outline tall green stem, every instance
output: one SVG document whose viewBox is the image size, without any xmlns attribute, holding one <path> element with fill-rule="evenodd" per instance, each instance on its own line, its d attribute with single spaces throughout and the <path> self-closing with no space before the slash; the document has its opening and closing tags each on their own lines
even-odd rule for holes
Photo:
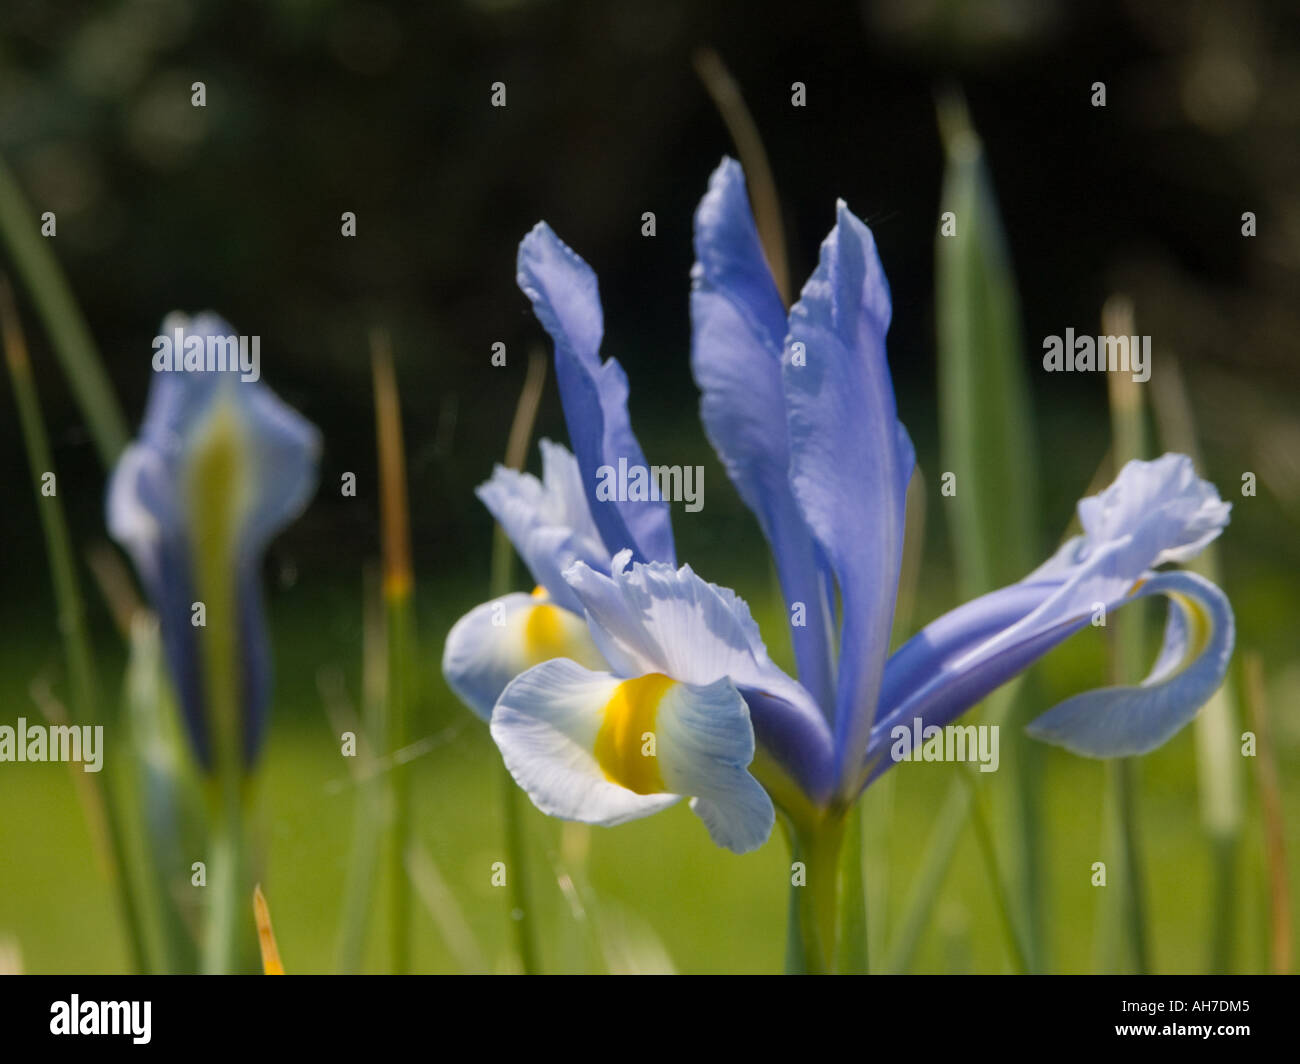
<svg viewBox="0 0 1300 1064">
<path fill-rule="evenodd" d="M 845 822 L 842 815 L 829 817 L 809 826 L 794 826 L 789 831 L 792 858 L 790 924 L 787 946 L 786 970 L 790 974 L 828 974 L 833 971 L 836 952 L 836 924 L 840 852 L 844 834 Z"/>
<path fill-rule="evenodd" d="M 841 866 L 841 890 L 837 968 L 841 974 L 868 974 L 869 968 L 867 887 L 866 889 L 863 799 L 859 799 L 848 814 L 846 825 Z"/>
</svg>

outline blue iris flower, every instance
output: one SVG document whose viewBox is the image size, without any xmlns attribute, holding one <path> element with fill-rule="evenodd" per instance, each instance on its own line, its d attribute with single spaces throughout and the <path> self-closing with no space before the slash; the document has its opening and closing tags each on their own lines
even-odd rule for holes
<svg viewBox="0 0 1300 1064">
<path fill-rule="evenodd" d="M 205 769 L 213 769 L 219 729 L 210 704 L 214 680 L 226 679 L 238 705 L 237 740 L 245 764 L 254 762 L 264 734 L 271 689 L 271 657 L 260 584 L 262 555 L 269 541 L 304 509 L 314 491 L 320 440 L 317 430 L 259 380 L 242 380 L 239 371 L 198 368 L 159 371 L 153 378 L 139 437 L 124 451 L 110 479 L 106 504 L 109 533 L 128 550 L 158 618 L 166 659 L 196 758 Z M 170 338 L 180 329 L 184 338 L 176 356 L 189 344 L 202 353 L 213 339 L 239 344 L 233 329 L 212 313 L 190 318 L 174 313 L 163 322 L 161 335 Z M 238 675 L 213 677 L 206 648 L 216 645 L 233 648 L 228 665 Z M 208 625 L 225 621 L 231 630 L 213 634 Z"/>
<path fill-rule="evenodd" d="M 695 215 L 691 361 L 707 436 L 771 548 L 787 609 L 798 679 L 773 665 L 745 602 L 676 563 L 667 507 L 662 500 L 601 499 L 599 468 L 646 465 L 627 418 L 627 378 L 615 360 L 601 361 L 602 316 L 595 275 L 543 222 L 520 244 L 519 282 L 555 345 L 557 378 L 574 454 L 547 441 L 543 479 L 499 469 L 479 492 L 533 571 L 539 590 L 483 604 L 460 621 L 448 637 L 443 669 L 451 686 L 486 720 L 512 774 L 543 812 L 604 825 L 649 815 L 687 796 L 716 843 L 742 853 L 766 841 L 778 807 L 796 826 L 835 821 L 888 766 L 893 728 L 945 726 L 1104 611 L 1156 593 L 1170 600 L 1163 648 L 1143 684 L 1081 693 L 1037 718 L 1030 734 L 1088 757 L 1128 756 L 1152 750 L 1181 729 L 1221 684 L 1233 646 L 1233 613 L 1222 591 L 1198 575 L 1155 568 L 1193 557 L 1225 528 L 1230 508 L 1181 454 L 1127 464 L 1107 489 L 1077 505 L 1083 531 L 1025 579 L 952 610 L 889 654 L 904 537 L 905 496 L 916 458 L 898 415 L 884 347 L 892 309 L 871 231 L 840 202 L 817 267 L 788 315 L 765 262 L 738 163 L 724 159 Z"/>
</svg>

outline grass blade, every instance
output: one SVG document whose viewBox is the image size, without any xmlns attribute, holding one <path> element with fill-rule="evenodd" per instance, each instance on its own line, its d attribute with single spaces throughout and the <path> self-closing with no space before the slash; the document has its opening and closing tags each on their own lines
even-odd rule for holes
<svg viewBox="0 0 1300 1064">
<path fill-rule="evenodd" d="M 1139 832 L 1140 806 L 1138 764 L 1135 758 L 1120 758 L 1109 762 L 1107 776 L 1113 820 L 1111 831 L 1112 844 L 1119 844 L 1121 915 L 1133 966 L 1140 975 L 1150 973 L 1152 963 L 1146 921 L 1145 893 Z M 1144 458 L 1149 450 L 1141 389 L 1128 373 L 1107 373 L 1115 475 L 1130 460 Z M 1136 683 L 1144 673 L 1147 659 L 1144 648 L 1145 601 L 1131 603 L 1110 620 L 1107 630 L 1111 646 L 1112 675 L 1115 683 Z M 1124 297 L 1112 296 L 1103 307 L 1101 325 L 1102 335 L 1127 336 L 1136 334 L 1132 304 Z"/>
<path fill-rule="evenodd" d="M 70 388 L 81 409 L 105 470 L 111 469 L 129 439 L 127 424 L 90 332 L 47 240 L 38 233 L 36 217 L 8 166 L 0 158 L 0 235 L 41 319 Z"/>
<path fill-rule="evenodd" d="M 409 517 L 401 417 L 390 344 L 385 334 L 376 330 L 371 339 L 380 478 L 387 655 L 386 721 L 388 750 L 392 753 L 391 785 L 393 797 L 393 819 L 389 853 L 391 901 L 390 947 L 394 974 L 406 974 L 410 967 L 410 923 L 411 895 L 405 860 L 410 844 L 410 775 L 408 765 L 396 755 L 409 744 L 411 708 L 414 700 L 415 627 Z"/>
<path fill-rule="evenodd" d="M 57 476 L 53 495 L 42 492 L 43 477 L 55 470 L 25 343 L 8 279 L 0 274 L 0 318 L 6 362 L 11 377 L 45 540 L 72 692 L 71 704 L 76 724 L 92 724 L 100 719 L 97 702 L 98 687 L 69 530 L 61 500 L 57 494 Z M 141 973 L 148 969 L 145 934 L 132 880 L 125 839 L 115 797 L 99 773 L 92 773 L 91 789 L 100 814 L 106 830 L 105 858 L 123 917 L 132 965 Z"/>
<path fill-rule="evenodd" d="M 940 98 L 939 121 L 947 162 L 942 195 L 941 225 L 936 241 L 936 307 L 943 472 L 955 474 L 950 527 L 962 597 L 966 600 L 1021 578 L 1037 562 L 1036 497 L 1033 434 L 1015 282 L 981 144 L 959 95 Z M 1013 898 L 998 897 L 1001 908 L 1026 913 L 1024 949 L 1030 971 L 1042 970 L 1042 924 L 1041 844 L 1036 781 L 1040 753 L 1023 734 L 1018 681 L 986 699 L 985 721 L 1008 730 L 1006 831 Z M 961 823 L 938 825 L 932 839 L 939 849 L 928 853 L 892 961 L 907 966 L 960 837 Z M 965 821 L 972 809 L 963 781 L 955 780 L 942 814 Z M 1003 875 L 993 876 L 994 891 L 1003 891 Z"/>
</svg>

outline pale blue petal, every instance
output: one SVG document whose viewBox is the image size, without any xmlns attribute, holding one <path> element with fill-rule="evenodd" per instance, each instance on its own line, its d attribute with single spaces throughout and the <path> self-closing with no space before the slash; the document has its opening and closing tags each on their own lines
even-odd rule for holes
<svg viewBox="0 0 1300 1064">
<path fill-rule="evenodd" d="M 490 480 L 478 487 L 476 494 L 498 521 L 528 567 L 536 583 L 544 587 L 557 604 L 578 612 L 581 607 L 561 573 L 579 559 L 597 568 L 608 568 L 610 557 L 592 519 L 581 486 L 581 478 L 575 458 L 564 447 L 542 439 L 543 480 L 497 465 Z"/>
<path fill-rule="evenodd" d="M 518 591 L 481 604 L 458 620 L 445 639 L 442 672 L 449 686 L 476 715 L 487 721 L 499 696 L 512 679 L 532 666 L 556 657 L 566 657 L 598 670 L 605 664 L 595 647 L 582 617 L 546 599 Z"/>
<path fill-rule="evenodd" d="M 191 624 L 190 611 L 194 598 L 191 547 L 195 534 L 186 511 L 185 468 L 191 446 L 218 402 L 227 402 L 237 417 L 248 468 L 242 470 L 250 489 L 237 546 L 237 570 L 233 575 L 238 603 L 244 756 L 251 762 L 260 747 L 271 690 L 271 659 L 260 589 L 260 560 L 269 540 L 300 513 L 313 495 L 321 443 L 317 429 L 281 401 L 263 381 L 241 381 L 237 372 L 215 371 L 154 373 L 139 438 L 125 450 L 109 481 L 105 511 L 110 533 L 129 551 L 159 620 L 166 656 L 197 759 L 207 768 L 211 762 L 197 629 Z M 173 314 L 164 321 L 161 334 L 171 336 L 179 326 L 187 337 L 238 337 L 233 329 L 214 314 L 201 314 L 192 319 Z"/>
<path fill-rule="evenodd" d="M 1229 602 L 1220 589 L 1202 577 L 1184 570 L 1154 574 L 1129 600 L 1159 593 L 1170 598 L 1168 617 L 1162 651 L 1148 678 L 1140 685 L 1105 688 L 1073 696 L 1034 720 L 1026 729 L 1031 736 L 1081 755 L 1103 758 L 1140 755 L 1159 747 L 1190 722 L 1223 682 L 1234 645 L 1234 620 Z"/>
<path fill-rule="evenodd" d="M 579 563 L 565 574 L 583 605 L 594 642 L 616 675 L 627 676 L 661 673 L 681 682 L 702 686 L 726 677 L 747 696 L 750 691 L 766 697 L 752 699 L 755 731 L 781 740 L 766 749 L 812 794 L 826 794 L 830 782 L 831 746 L 828 725 L 806 690 L 771 662 L 747 605 L 731 591 L 700 579 L 687 565 L 675 570 L 661 563 L 631 564 L 627 551 L 615 556 L 609 577 Z"/>
<path fill-rule="evenodd" d="M 656 769 L 664 791 L 646 794 L 630 791 L 608 775 L 593 751 L 609 706 L 622 681 L 610 674 L 590 671 L 570 661 L 556 660 L 527 671 L 508 686 L 492 714 L 491 731 L 514 778 L 543 812 L 566 819 L 609 826 L 656 812 L 687 795 L 717 844 L 743 854 L 765 842 L 775 822 L 771 799 L 746 769 L 754 755 L 754 739 L 745 702 L 725 678 L 709 685 L 671 684 L 659 699 L 653 723 Z"/>
<path fill-rule="evenodd" d="M 890 765 L 883 755 L 891 728 L 920 718 L 924 725 L 945 725 L 1088 623 L 1101 606 L 1109 611 L 1128 599 L 1138 582 L 1150 578 L 1149 566 L 1173 559 L 1185 559 L 1216 536 L 1228 519 L 1228 507 L 1220 502 L 1213 486 L 1196 478 L 1185 456 L 1167 455 L 1155 461 L 1129 463 L 1109 489 L 1079 504 L 1086 533 L 1065 543 L 1052 558 L 1022 582 L 981 597 L 938 619 L 898 650 L 887 663 L 878 712 L 866 759 L 874 776 Z"/>
<path fill-rule="evenodd" d="M 692 371 L 701 393 L 701 417 L 706 434 L 743 501 L 755 515 L 774 555 L 787 609 L 801 603 L 807 624 L 790 627 L 801 682 L 827 714 L 833 712 L 832 636 L 822 563 L 793 495 L 789 479 L 790 452 L 780 360 L 787 326 L 784 307 L 765 259 L 747 197 L 743 173 L 738 162 L 725 158 L 714 174 L 695 215 L 695 265 L 692 272 Z"/>
<path fill-rule="evenodd" d="M 610 553 L 630 547 L 639 559 L 673 562 L 674 553 L 668 505 L 662 501 L 600 501 L 595 497 L 599 470 L 603 465 L 618 469 L 620 458 L 631 466 L 649 467 L 630 425 L 627 407 L 628 388 L 625 374 L 616 360 L 601 361 L 599 351 L 604 328 L 596 277 L 587 264 L 555 235 L 548 225 L 541 222 L 521 241 L 517 262 L 519 286 L 532 303 L 535 314 L 554 342 L 556 375 L 567 424 L 592 516 Z"/>
<path fill-rule="evenodd" d="M 889 644 L 903 542 L 906 489 L 914 455 L 899 427 L 884 343 L 890 319 L 889 291 L 870 230 L 840 202 L 837 208 L 837 224 L 823 244 L 819 264 L 791 312 L 783 369 L 791 447 L 790 481 L 806 522 L 834 570 L 843 604 L 835 724 L 838 787 L 847 795 L 852 789 L 867 743 Z M 802 344 L 803 366 L 794 358 L 795 344 Z"/>
<path fill-rule="evenodd" d="M 492 713 L 490 730 L 514 779 L 544 814 L 608 827 L 655 813 L 679 801 L 682 795 L 669 793 L 637 794 L 606 778 L 592 751 L 605 709 L 620 681 L 606 673 L 594 672 L 566 659 L 555 659 L 528 670 L 508 684 Z"/>
</svg>

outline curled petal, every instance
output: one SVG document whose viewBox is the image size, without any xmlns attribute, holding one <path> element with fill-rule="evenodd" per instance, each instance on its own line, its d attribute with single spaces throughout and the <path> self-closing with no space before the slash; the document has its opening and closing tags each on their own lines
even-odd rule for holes
<svg viewBox="0 0 1300 1064">
<path fill-rule="evenodd" d="M 725 679 L 708 685 L 682 684 L 658 673 L 627 680 L 588 670 L 568 660 L 554 660 L 529 670 L 509 684 L 492 714 L 491 731 L 514 778 L 543 812 L 563 818 L 610 826 L 657 812 L 687 795 L 717 844 L 742 853 L 762 845 L 772 830 L 775 812 L 765 791 L 746 770 L 754 755 L 754 739 L 745 702 Z"/>
<path fill-rule="evenodd" d="M 1158 593 L 1169 597 L 1169 609 L 1162 650 L 1150 674 L 1140 685 L 1105 688 L 1076 695 L 1038 717 L 1026 727 L 1029 735 L 1088 757 L 1116 757 L 1140 755 L 1159 747 L 1190 722 L 1223 682 L 1234 645 L 1234 621 L 1229 602 L 1220 589 L 1206 579 L 1184 570 L 1157 574 L 1143 584 L 1130 600 Z"/>
<path fill-rule="evenodd" d="M 442 664 L 443 674 L 452 690 L 483 720 L 489 720 L 497 700 L 510 681 L 530 667 L 555 658 L 568 658 L 596 669 L 604 668 L 604 661 L 595 646 L 582 617 L 554 603 L 544 592 L 529 594 L 518 592 L 481 604 L 459 619 L 446 637 Z"/>
<path fill-rule="evenodd" d="M 554 342 L 556 374 L 566 419 L 592 516 L 609 552 L 631 547 L 639 559 L 674 561 L 674 551 L 667 502 L 626 500 L 602 501 L 595 496 L 601 466 L 618 467 L 621 459 L 629 466 L 649 467 L 632 430 L 627 409 L 628 386 L 625 374 L 616 360 L 601 361 L 599 350 L 603 332 L 603 319 L 595 273 L 543 223 L 539 223 L 521 242 L 517 262 L 517 283 L 532 303 L 535 314 Z"/>
<path fill-rule="evenodd" d="M 920 717 L 927 726 L 947 724 L 1085 625 L 1101 606 L 1109 611 L 1129 599 L 1139 586 L 1161 589 L 1168 574 L 1153 575 L 1148 567 L 1169 560 L 1185 560 L 1219 534 L 1229 514 L 1211 485 L 1195 477 L 1185 456 L 1168 454 L 1153 462 L 1129 462 L 1110 489 L 1079 504 L 1086 533 L 1067 542 L 1050 560 L 1018 584 L 981 596 L 933 622 L 899 649 L 887 664 L 880 707 L 867 755 L 872 777 L 890 765 L 881 755 L 893 725 Z M 1179 686 L 1161 689 L 1165 700 L 1195 694 L 1192 685 L 1199 672 Z M 1218 618 L 1221 593 L 1214 589 L 1208 616 Z M 1167 700 L 1154 720 L 1169 720 L 1174 711 Z M 1202 702 L 1180 707 L 1189 720 Z M 1231 644 L 1231 622 L 1223 631 Z"/>
</svg>

